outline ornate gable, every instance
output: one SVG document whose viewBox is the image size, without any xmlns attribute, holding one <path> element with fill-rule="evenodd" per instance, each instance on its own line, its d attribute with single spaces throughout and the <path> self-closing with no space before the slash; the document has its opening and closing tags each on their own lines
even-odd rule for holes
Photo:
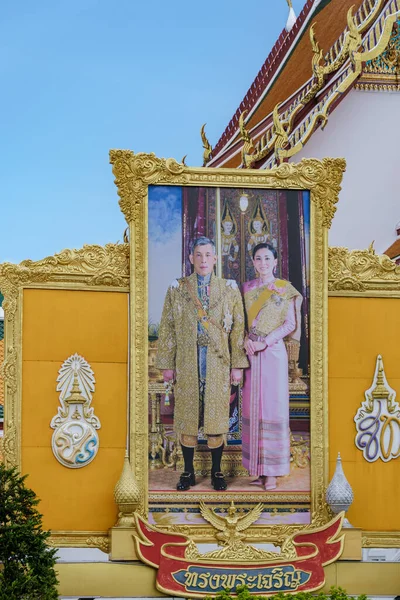
<svg viewBox="0 0 400 600">
<path fill-rule="evenodd" d="M 238 110 L 245 107 L 239 116 L 235 134 L 233 120 L 228 128 L 231 136 L 228 141 L 226 131 L 213 151 L 209 166 L 270 168 L 288 159 L 301 150 L 313 133 L 320 125 L 325 126 L 330 114 L 343 99 L 349 90 L 368 72 L 375 70 L 385 71 L 385 77 L 391 76 L 391 85 L 397 85 L 398 49 L 397 21 L 400 14 L 400 0 L 363 0 L 355 13 L 351 0 L 330 0 L 318 4 L 316 11 L 307 5 L 308 10 L 307 17 L 303 17 L 304 30 L 300 40 L 294 41 L 290 48 L 291 54 L 276 77 L 276 83 L 272 86 L 259 90 L 255 107 L 249 111 L 242 102 Z M 336 24 L 340 23 L 341 30 L 328 51 L 324 53 L 326 42 L 332 32 L 332 17 L 334 13 Z M 299 74 L 295 75 L 291 70 L 295 65 L 303 77 L 305 72 L 304 64 L 312 75 L 305 78 L 294 93 L 289 90 L 293 81 L 298 82 Z M 319 12 L 317 25 L 313 20 L 318 9 Z M 339 20 L 345 13 L 345 22 Z M 218 151 L 224 141 L 224 150 Z M 265 115 L 267 108 L 271 112 Z"/>
</svg>

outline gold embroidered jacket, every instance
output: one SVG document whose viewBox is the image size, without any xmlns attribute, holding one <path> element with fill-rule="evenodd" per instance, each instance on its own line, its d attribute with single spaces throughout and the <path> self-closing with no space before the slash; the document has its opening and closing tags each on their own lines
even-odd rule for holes
<svg viewBox="0 0 400 600">
<path fill-rule="evenodd" d="M 195 274 L 175 281 L 169 288 L 166 295 L 159 332 L 157 356 L 155 366 L 161 370 L 169 369 L 177 371 L 174 389 L 175 406 L 174 415 L 174 427 L 177 434 L 197 436 L 199 417 L 199 394 L 197 344 L 197 324 L 200 317 L 197 302 L 197 275 Z M 229 427 L 230 373 L 231 368 L 247 368 L 248 361 L 243 348 L 244 324 L 243 305 L 241 295 L 236 282 L 215 277 L 213 273 L 210 280 L 210 295 L 207 328 L 209 341 L 208 345 L 204 419 L 204 434 L 227 434 Z"/>
</svg>

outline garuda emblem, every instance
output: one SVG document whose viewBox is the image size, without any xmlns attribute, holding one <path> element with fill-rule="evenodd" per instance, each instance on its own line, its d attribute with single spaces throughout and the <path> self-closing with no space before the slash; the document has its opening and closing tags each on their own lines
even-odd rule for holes
<svg viewBox="0 0 400 600">
<path fill-rule="evenodd" d="M 218 514 L 212 509 L 208 507 L 202 502 L 200 502 L 200 511 L 204 519 L 210 523 L 218 532 L 215 536 L 221 548 L 217 550 L 209 552 L 203 556 L 210 558 L 222 560 L 236 560 L 240 558 L 244 560 L 265 560 L 272 559 L 277 557 L 277 553 L 261 550 L 245 543 L 246 535 L 244 532 L 254 523 L 258 520 L 263 511 L 263 504 L 259 503 L 248 512 L 244 514 L 240 514 L 237 508 L 232 501 L 225 516 Z M 188 552 L 191 558 L 196 558 L 196 550 L 194 545 L 190 545 Z"/>
<path fill-rule="evenodd" d="M 251 526 L 254 522 L 258 520 L 263 510 L 263 506 L 260 502 L 250 511 L 242 515 L 239 514 L 233 500 L 228 509 L 227 516 L 222 516 L 215 513 L 213 509 L 209 508 L 202 502 L 200 502 L 200 511 L 204 519 L 208 521 L 212 526 L 220 532 L 216 534 L 216 538 L 224 545 L 230 546 L 240 540 L 244 540 L 246 536 L 243 532 Z"/>
</svg>

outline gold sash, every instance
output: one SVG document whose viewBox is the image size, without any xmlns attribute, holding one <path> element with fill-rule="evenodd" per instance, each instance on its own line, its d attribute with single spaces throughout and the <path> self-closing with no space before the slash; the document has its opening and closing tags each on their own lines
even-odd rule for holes
<svg viewBox="0 0 400 600">
<path fill-rule="evenodd" d="M 277 294 L 276 290 L 272 290 L 267 287 L 263 288 L 265 289 L 260 288 L 259 294 L 254 301 L 249 307 L 246 302 L 246 306 L 249 328 L 257 316 L 264 305 L 267 301 L 273 294 Z M 277 278 L 274 282 L 274 286 L 280 291 L 281 289 L 283 293 L 283 291 L 287 286 L 288 282 Z M 246 299 L 246 294 L 245 295 L 245 301 Z"/>
</svg>

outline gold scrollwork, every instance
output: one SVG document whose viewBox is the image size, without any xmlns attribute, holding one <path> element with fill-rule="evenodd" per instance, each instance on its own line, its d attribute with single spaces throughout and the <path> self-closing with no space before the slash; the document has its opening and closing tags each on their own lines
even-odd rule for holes
<svg viewBox="0 0 400 600">
<path fill-rule="evenodd" d="M 328 249 L 328 290 L 332 293 L 337 292 L 360 293 L 377 292 L 381 291 L 396 292 L 400 291 L 400 267 L 386 255 L 380 255 L 376 254 L 372 243 L 367 250 L 350 250 L 344 247 L 332 247 Z"/>
<path fill-rule="evenodd" d="M 4 377 L 2 373 L 2 367 L 4 360 L 4 340 L 0 340 L 0 406 L 4 406 Z M 0 442 L 1 444 L 1 439 Z M 1 456 L 0 459 L 1 461 Z"/>
<path fill-rule="evenodd" d="M 103 552 L 108 554 L 110 551 L 110 546 L 111 546 L 109 537 L 103 536 L 91 536 L 85 540 L 86 544 L 86 546 L 90 547 L 94 547 L 99 549 Z"/>
<path fill-rule="evenodd" d="M 367 548 L 400 548 L 400 532 L 371 531 L 362 531 L 362 547 Z"/>
<path fill-rule="evenodd" d="M 6 357 L 2 365 L 0 371 L 0 375 L 4 381 L 4 385 L 11 395 L 15 394 L 17 387 L 17 354 L 15 350 L 12 346 L 8 346 L 6 350 Z"/>
<path fill-rule="evenodd" d="M 135 154 L 131 151 L 123 150 L 110 150 L 110 162 L 113 166 L 113 173 L 120 198 L 119 205 L 128 223 L 137 220 L 141 214 L 140 210 L 145 198 L 147 194 L 147 186 L 161 182 L 168 183 L 183 184 L 187 182 L 187 175 L 185 172 L 186 167 L 173 159 L 159 159 L 153 154 L 139 153 Z"/>
<path fill-rule="evenodd" d="M 115 285 L 116 278 L 126 286 L 129 279 L 129 246 L 125 244 L 106 244 L 105 246 L 85 245 L 82 249 L 76 250 L 67 249 L 53 256 L 47 257 L 39 261 L 25 260 L 18 264 L 6 263 L 0 264 L 0 286 L 5 299 L 3 307 L 7 318 L 15 313 L 14 305 L 10 306 L 9 301 L 15 299 L 19 289 L 25 285 L 46 283 L 50 281 L 57 282 L 80 282 L 90 285 L 98 285 L 96 277 L 104 277 L 102 285 Z"/>
<path fill-rule="evenodd" d="M 9 420 L 4 422 L 6 426 L 4 436 L 2 440 L 2 451 L 4 463 L 8 466 L 16 466 L 18 460 L 17 443 L 17 428 L 13 421 Z"/>
<path fill-rule="evenodd" d="M 68 547 L 87 548 L 97 548 L 106 553 L 110 553 L 110 539 L 107 532 L 102 532 L 82 531 L 73 533 L 66 531 L 52 531 L 52 534 L 47 542 L 50 546 L 58 548 Z"/>
</svg>

